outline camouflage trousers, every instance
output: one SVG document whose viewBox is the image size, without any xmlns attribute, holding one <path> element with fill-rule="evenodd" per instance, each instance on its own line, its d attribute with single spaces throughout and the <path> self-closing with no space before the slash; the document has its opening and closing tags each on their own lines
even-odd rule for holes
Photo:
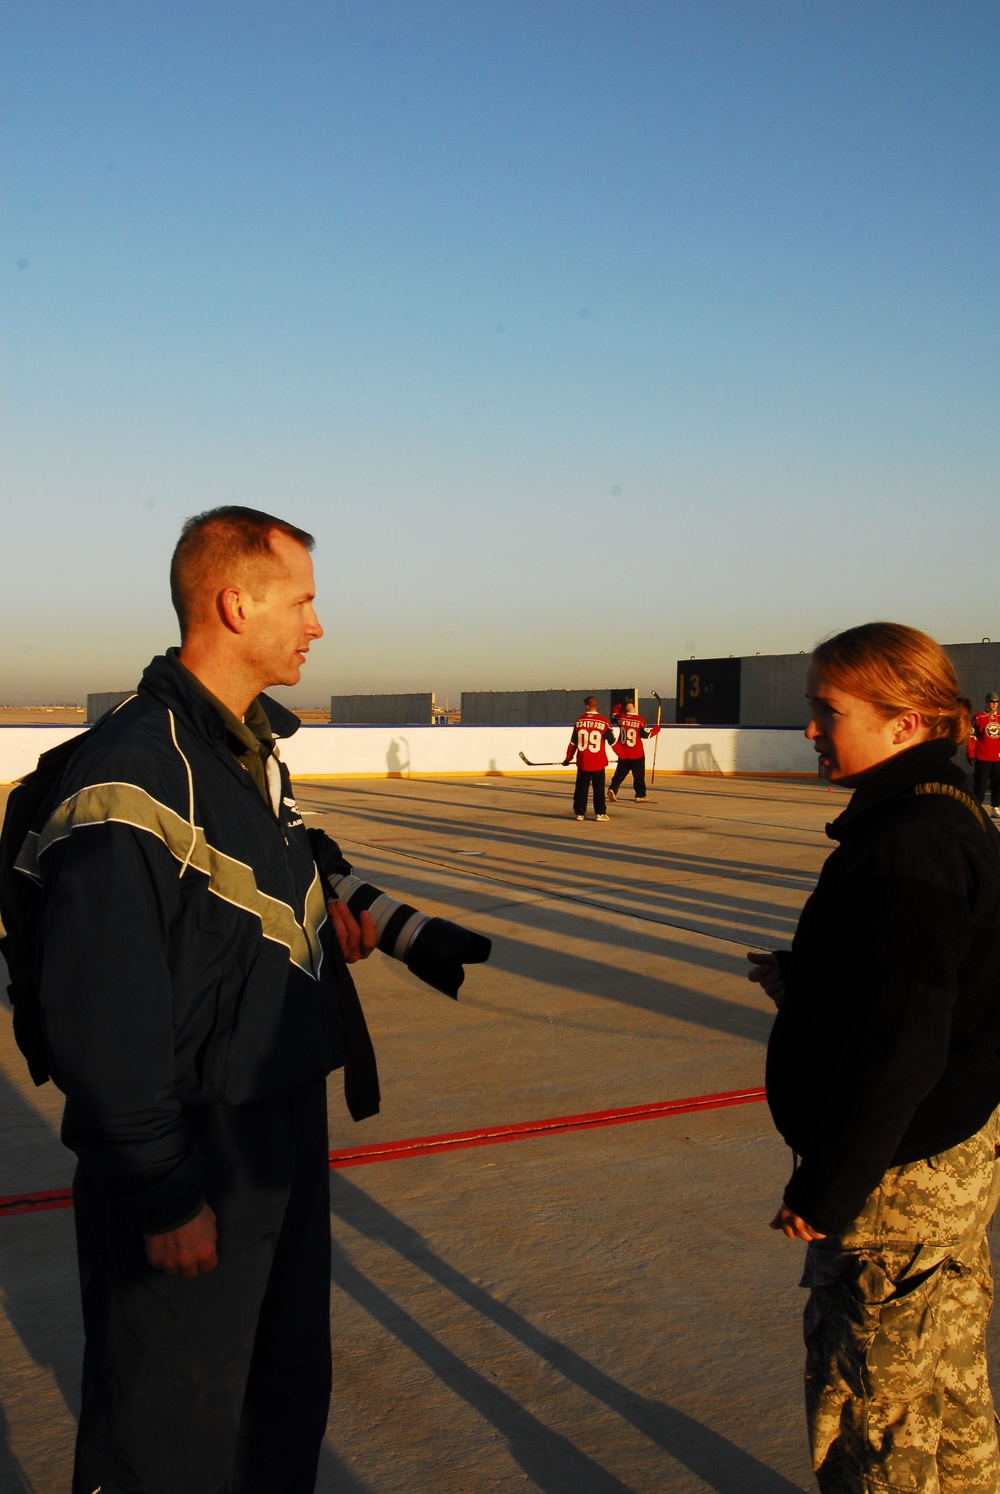
<svg viewBox="0 0 1000 1494">
<path fill-rule="evenodd" d="M 905 1491 L 909 1494 L 1000 1494 L 1000 1465 L 984 1338 L 994 1294 L 986 1229 L 1000 1198 L 1000 1114 L 998 1110 L 980 1132 L 950 1151 L 888 1171 L 846 1232 L 808 1245 L 802 1285 L 811 1289 L 804 1316 L 806 1349 L 806 1407 L 814 1470 L 822 1494 L 874 1494 L 878 1491 Z"/>
</svg>

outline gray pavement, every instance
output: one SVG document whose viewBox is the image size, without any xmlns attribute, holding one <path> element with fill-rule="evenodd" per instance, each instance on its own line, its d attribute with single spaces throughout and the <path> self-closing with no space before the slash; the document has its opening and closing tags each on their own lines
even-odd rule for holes
<svg viewBox="0 0 1000 1494">
<path fill-rule="evenodd" d="M 320 1494 L 453 1494 L 532 1489 L 549 1494 L 775 1494 L 812 1488 L 801 1424 L 799 1246 L 767 1230 L 790 1164 L 759 1103 L 371 1164 L 331 1173 L 335 1395 L 319 1482 Z M 644 808 L 625 797 L 606 824 L 573 821 L 566 779 L 536 777 L 300 783 L 300 808 L 337 838 L 362 874 L 422 908 L 467 922 L 495 940 L 491 964 L 471 970 L 458 1005 L 440 997 L 376 954 L 357 976 L 380 1061 L 383 1114 L 356 1127 L 331 1080 L 331 1147 L 348 1147 L 760 1086 L 770 1005 L 745 979 L 745 948 L 785 945 L 829 847 L 823 824 L 847 801 L 814 781 L 661 777 Z M 53 1494 L 68 1488 L 80 1344 L 70 1211 L 0 1218 L 0 1490 Z M 0 1074 L 5 1144 L 0 1161 L 0 1194 L 67 1185 L 72 1168 L 57 1139 L 59 1095 L 30 1086 L 3 1017 Z"/>
</svg>

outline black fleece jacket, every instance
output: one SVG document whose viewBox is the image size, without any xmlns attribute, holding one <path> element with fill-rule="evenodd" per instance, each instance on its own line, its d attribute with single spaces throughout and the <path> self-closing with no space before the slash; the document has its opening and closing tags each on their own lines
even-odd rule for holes
<svg viewBox="0 0 1000 1494">
<path fill-rule="evenodd" d="M 786 1205 L 817 1228 L 834 1235 L 847 1226 L 888 1168 L 947 1150 L 977 1132 L 1000 1101 L 1000 835 L 965 791 L 965 775 L 951 762 L 952 746 L 930 741 L 894 757 L 858 786 L 847 808 L 826 830 L 840 844 L 828 859 L 801 916 L 790 956 L 783 957 L 787 994 L 775 1020 L 767 1054 L 767 1098 L 777 1129 L 800 1159 L 784 1194 Z"/>
<path fill-rule="evenodd" d="M 214 1102 L 240 1105 L 290 1091 L 345 1064 L 345 1089 L 355 1120 L 379 1109 L 374 1059 L 354 988 L 330 924 L 318 858 L 349 871 L 335 844 L 302 824 L 284 765 L 272 764 L 269 803 L 236 759 L 220 712 L 168 657 L 151 662 L 136 695 L 96 729 L 70 762 L 55 812 L 28 838 L 24 869 L 41 881 L 40 998 L 53 1077 L 66 1096 L 62 1137 L 89 1174 L 148 1232 L 167 1229 L 198 1212 L 203 1196 L 202 1166 L 187 1119 L 190 1110 Z M 276 737 L 289 736 L 300 724 L 293 714 L 264 695 L 259 698 Z"/>
</svg>

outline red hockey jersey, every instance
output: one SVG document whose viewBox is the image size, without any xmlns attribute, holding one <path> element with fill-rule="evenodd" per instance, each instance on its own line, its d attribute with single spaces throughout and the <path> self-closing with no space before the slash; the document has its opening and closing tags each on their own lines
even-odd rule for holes
<svg viewBox="0 0 1000 1494">
<path fill-rule="evenodd" d="M 567 761 L 571 760 L 576 752 L 578 767 L 585 771 L 598 771 L 608 766 L 606 743 L 614 741 L 614 731 L 611 723 L 597 712 L 590 712 L 580 717 L 575 724 L 566 755 Z"/>
<path fill-rule="evenodd" d="M 618 716 L 619 737 L 615 747 L 615 752 L 620 759 L 632 760 L 644 757 L 643 738 L 655 736 L 660 730 L 660 726 L 655 725 L 649 729 L 645 720 L 637 714 L 623 713 Z"/>
<path fill-rule="evenodd" d="M 1000 713 L 992 713 L 981 711 L 974 716 L 973 722 L 975 734 L 974 756 L 977 761 L 1000 762 Z"/>
</svg>

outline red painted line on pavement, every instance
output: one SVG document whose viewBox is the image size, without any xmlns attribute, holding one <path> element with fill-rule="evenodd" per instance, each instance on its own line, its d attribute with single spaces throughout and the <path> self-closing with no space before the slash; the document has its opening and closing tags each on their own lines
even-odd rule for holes
<svg viewBox="0 0 1000 1494">
<path fill-rule="evenodd" d="M 328 1157 L 331 1171 L 374 1163 L 524 1139 L 534 1136 L 551 1135 L 760 1102 L 766 1098 L 764 1088 L 753 1088 L 615 1109 L 382 1143 L 331 1152 Z M 72 1189 L 59 1189 L 0 1197 L 0 1217 L 72 1207 Z"/>
<path fill-rule="evenodd" d="M 8 1196 L 0 1198 L 0 1217 L 72 1207 L 72 1189 L 59 1189 L 50 1191 Z"/>
<path fill-rule="evenodd" d="M 382 1161 L 524 1139 L 528 1137 L 610 1126 L 643 1120 L 759 1102 L 765 1099 L 764 1088 L 754 1088 L 576 1115 L 567 1116 L 385 1143 L 330 1153 L 330 1166 L 332 1170 Z"/>
</svg>

